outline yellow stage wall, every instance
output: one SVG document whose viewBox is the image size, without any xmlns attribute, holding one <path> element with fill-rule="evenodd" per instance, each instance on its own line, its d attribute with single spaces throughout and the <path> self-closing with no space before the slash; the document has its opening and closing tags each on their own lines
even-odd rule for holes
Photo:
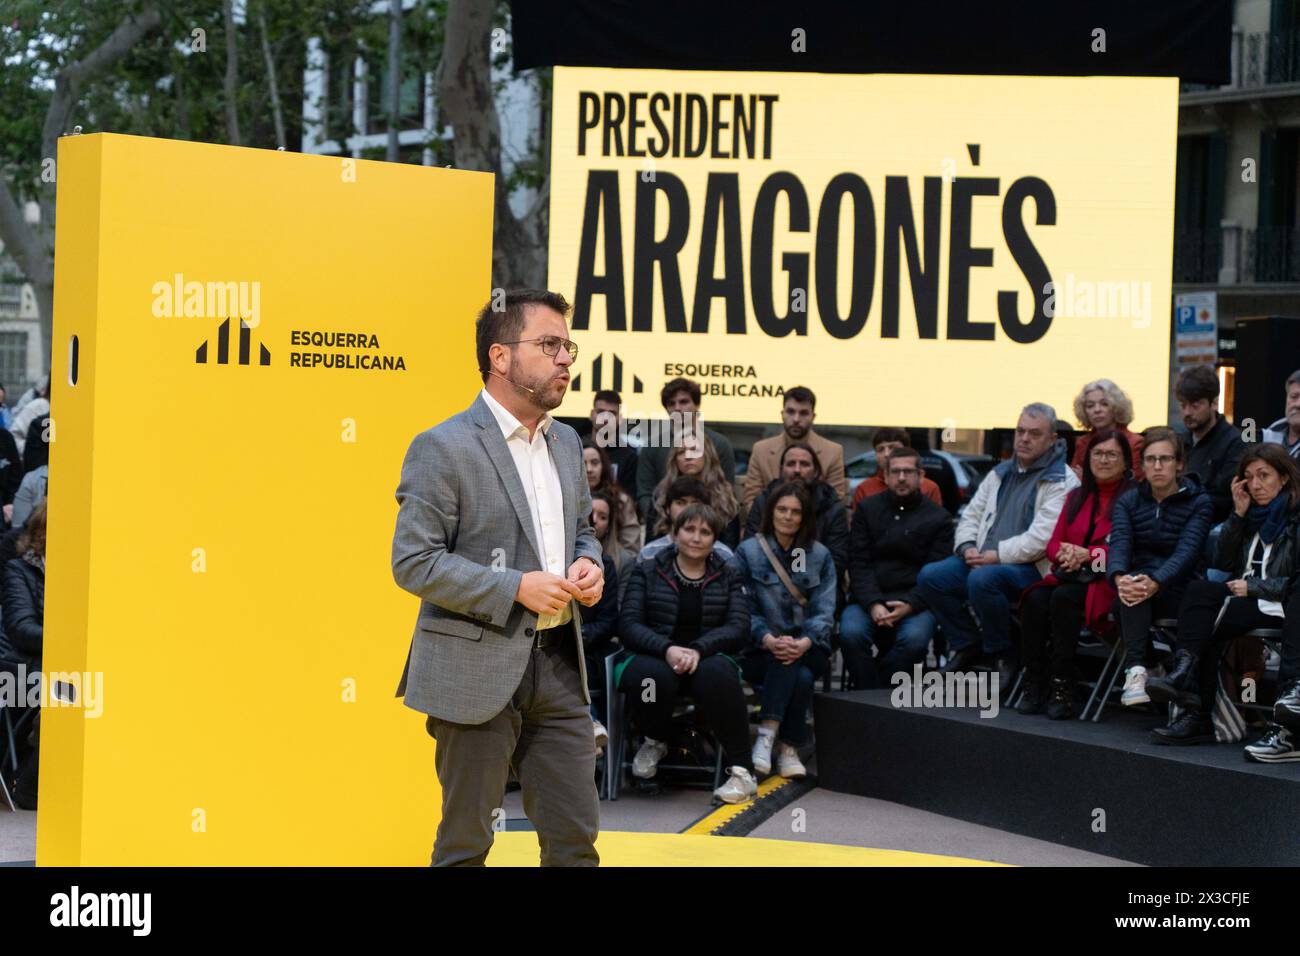
<svg viewBox="0 0 1300 956">
<path fill-rule="evenodd" d="M 43 714 L 37 865 L 426 864 L 437 824 L 439 795 L 424 720 L 393 696 L 419 604 L 391 580 L 390 551 L 401 461 L 412 436 L 468 404 L 479 384 L 473 356 L 472 318 L 489 296 L 493 182 L 488 174 L 113 135 L 66 137 L 59 144 L 53 393 L 45 669 L 102 674 L 102 710 L 49 706 Z M 354 333 L 342 348 L 301 344 L 315 332 Z M 70 340 L 78 339 L 77 382 L 70 385 Z M 247 357 L 241 354 L 240 310 L 248 316 Z M 328 367 L 312 354 L 345 356 L 344 367 Z M 89 703 L 96 677 L 74 680 Z M 231 312 L 223 365 L 220 328 Z"/>
</svg>

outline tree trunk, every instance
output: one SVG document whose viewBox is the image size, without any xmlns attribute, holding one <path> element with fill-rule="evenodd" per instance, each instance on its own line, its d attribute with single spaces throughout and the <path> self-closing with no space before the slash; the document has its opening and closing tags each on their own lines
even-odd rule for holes
<svg viewBox="0 0 1300 956">
<path fill-rule="evenodd" d="M 232 0 L 223 0 L 223 8 L 225 27 L 226 69 L 224 79 L 224 96 L 228 141 L 230 145 L 241 146 L 237 107 L 238 67 L 236 24 L 234 20 Z"/>
<path fill-rule="evenodd" d="M 454 128 L 453 150 L 456 168 L 493 172 L 495 181 L 493 264 L 493 287 L 544 287 L 546 282 L 546 238 L 544 210 L 549 200 L 549 178 L 544 184 L 531 210 L 522 218 L 516 217 L 509 206 L 501 158 L 501 129 L 491 85 L 490 48 L 494 0 L 449 0 L 445 25 L 443 53 L 438 72 L 439 97 L 445 113 Z"/>
<path fill-rule="evenodd" d="M 287 148 L 284 120 L 279 96 L 275 65 L 270 48 L 265 13 L 267 0 L 262 0 L 258 5 L 258 22 L 263 56 L 268 78 L 268 85 L 271 108 L 275 127 L 277 147 Z"/>
<path fill-rule="evenodd" d="M 387 67 L 389 94 L 386 105 L 387 115 L 387 135 L 386 162 L 397 162 L 399 154 L 399 125 L 401 69 L 400 58 L 400 40 L 402 5 L 402 0 L 390 0 L 389 29 Z"/>
</svg>

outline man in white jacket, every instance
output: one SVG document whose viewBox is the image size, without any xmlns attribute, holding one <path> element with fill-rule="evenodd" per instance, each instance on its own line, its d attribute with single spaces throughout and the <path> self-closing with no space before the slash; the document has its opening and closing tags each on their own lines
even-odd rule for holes
<svg viewBox="0 0 1300 956">
<path fill-rule="evenodd" d="M 1008 689 L 1016 671 L 1010 641 L 1010 610 L 1024 589 L 1047 573 L 1046 548 L 1068 493 L 1079 481 L 1067 464 L 1065 442 L 1056 438 L 1056 413 L 1050 405 L 1035 402 L 1023 408 L 1015 432 L 1015 457 L 996 466 L 981 484 L 956 527 L 954 556 L 923 567 L 917 584 L 944 631 L 950 649 L 946 670 L 966 670 L 975 665 L 996 666 L 1003 689 Z"/>
</svg>

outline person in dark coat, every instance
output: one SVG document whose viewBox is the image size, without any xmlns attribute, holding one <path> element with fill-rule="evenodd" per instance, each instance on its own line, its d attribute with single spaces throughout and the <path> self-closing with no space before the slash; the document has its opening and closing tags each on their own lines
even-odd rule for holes
<svg viewBox="0 0 1300 956">
<path fill-rule="evenodd" d="M 816 539 L 830 551 L 840 580 L 847 571 L 850 536 L 848 514 L 833 486 L 824 480 L 821 463 L 812 446 L 802 440 L 790 443 L 783 451 L 780 460 L 780 477 L 771 481 L 755 500 L 746 518 L 745 538 L 757 534 L 769 495 L 778 485 L 795 480 L 803 481 L 807 486 L 814 507 L 816 526 Z"/>
<path fill-rule="evenodd" d="M 0 576 L 3 599 L 3 633 L 0 637 L 0 667 L 12 671 L 24 665 L 29 672 L 40 670 L 42 660 L 45 565 L 46 504 L 43 499 L 33 511 L 18 541 L 18 556 L 7 561 Z M 37 805 L 37 784 L 39 773 L 39 716 L 38 712 L 33 733 L 35 747 L 20 763 L 12 794 L 15 804 L 23 809 L 35 810 Z M 14 714 L 15 720 L 20 720 L 22 715 Z"/>
<path fill-rule="evenodd" d="M 736 654 L 749 645 L 749 605 L 740 576 L 713 551 L 713 544 L 722 529 L 721 517 L 708 505 L 692 503 L 679 512 L 672 525 L 673 544 L 634 566 L 620 610 L 620 639 L 628 654 L 616 667 L 617 686 L 625 695 L 633 723 L 646 738 L 633 759 L 632 774 L 641 779 L 651 779 L 668 748 L 674 706 L 680 693 L 692 695 L 703 722 L 720 741 L 731 777 L 714 794 L 727 803 L 745 802 L 757 792 L 750 755 L 747 715 Z"/>
<path fill-rule="evenodd" d="M 1212 526 L 1226 520 L 1232 509 L 1231 484 L 1246 448 L 1241 430 L 1225 419 L 1217 410 L 1220 387 L 1217 375 L 1207 365 L 1197 365 L 1181 373 L 1175 383 L 1175 394 L 1190 441 L 1185 471 L 1199 479 L 1213 502 Z"/>
<path fill-rule="evenodd" d="M 1260 756 L 1247 747 L 1247 757 L 1272 761 L 1300 759 L 1290 732 L 1300 726 L 1300 470 L 1279 444 L 1256 444 L 1243 457 L 1231 487 L 1235 506 L 1220 535 L 1214 565 L 1233 574 L 1228 582 L 1200 580 L 1189 583 L 1179 608 L 1179 629 L 1173 668 L 1165 678 L 1149 680 L 1147 690 L 1151 701 L 1178 703 L 1183 712 L 1166 726 L 1152 731 L 1157 742 L 1180 744 L 1214 742 L 1215 734 L 1211 718 L 1222 651 L 1236 638 L 1256 628 L 1280 628 L 1283 634 L 1278 696 L 1273 717 L 1281 727 L 1271 728 L 1265 739 L 1273 735 L 1272 753 Z"/>
<path fill-rule="evenodd" d="M 24 468 L 23 460 L 13 435 L 6 430 L 0 430 L 0 505 L 3 505 L 4 523 L 12 523 L 13 515 L 13 503 L 27 469 Z"/>
<path fill-rule="evenodd" d="M 947 510 L 920 492 L 920 480 L 923 475 L 920 454 L 911 448 L 899 448 L 885 459 L 886 492 L 862 498 L 855 510 L 851 528 L 848 566 L 852 600 L 845 608 L 840 620 L 840 645 L 846 665 L 857 689 L 877 688 L 899 671 L 906 672 L 924 659 L 937 627 L 934 616 L 927 608 L 916 581 L 923 565 L 944 559 L 954 550 L 954 522 Z M 873 660 L 872 645 L 876 645 L 880 655 Z"/>
<path fill-rule="evenodd" d="M 1213 502 L 1196 476 L 1185 473 L 1186 451 L 1180 435 L 1172 429 L 1159 426 L 1143 432 L 1143 481 L 1119 497 L 1113 509 L 1107 568 L 1107 574 L 1118 595 L 1112 606 L 1125 646 L 1126 681 L 1121 703 L 1130 706 L 1148 702 L 1147 687 L 1151 623 L 1158 618 L 1176 618 L 1185 587 L 1202 570 L 1204 545 L 1212 522 Z"/>
<path fill-rule="evenodd" d="M 619 570 L 610 554 L 602 553 L 605 589 L 600 600 L 593 606 L 579 605 L 588 688 L 593 691 L 603 689 L 605 680 L 605 659 L 615 648 L 615 636 L 617 632 L 619 607 Z M 607 702 L 603 702 L 599 707 L 593 694 L 591 709 L 596 746 L 602 750 L 609 736 L 603 722 Z M 630 572 L 630 565 L 626 565 L 624 573 Z"/>
</svg>

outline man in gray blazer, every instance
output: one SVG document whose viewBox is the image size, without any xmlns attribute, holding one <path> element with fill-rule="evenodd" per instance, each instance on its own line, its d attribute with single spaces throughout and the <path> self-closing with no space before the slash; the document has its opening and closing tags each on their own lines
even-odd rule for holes
<svg viewBox="0 0 1300 956">
<path fill-rule="evenodd" d="M 417 435 L 406 454 L 396 495 L 399 506 L 392 551 L 393 575 L 400 587 L 422 598 L 405 670 L 397 691 L 407 706 L 427 714 L 426 729 L 436 739 L 435 766 L 442 791 L 442 816 L 432 857 L 432 865 L 482 865 L 492 844 L 511 766 L 520 782 L 525 812 L 538 833 L 542 865 L 597 865 L 598 798 L 594 780 L 596 758 L 579 615 L 571 601 L 594 606 L 604 590 L 601 549 L 590 524 L 591 503 L 577 433 L 548 414 L 564 397 L 577 348 L 568 338 L 566 299 L 553 292 L 519 289 L 484 307 L 476 322 L 477 358 L 485 386 L 468 409 Z"/>
</svg>

